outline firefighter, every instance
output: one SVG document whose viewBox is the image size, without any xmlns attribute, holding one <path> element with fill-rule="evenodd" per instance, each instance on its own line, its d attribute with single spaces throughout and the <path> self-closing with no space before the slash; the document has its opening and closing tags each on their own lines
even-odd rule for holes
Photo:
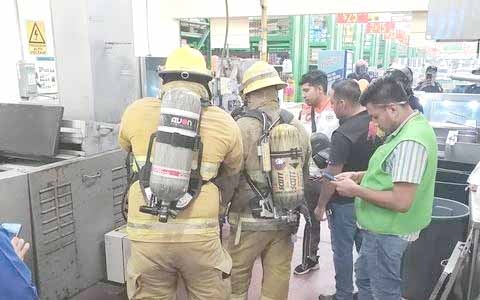
<svg viewBox="0 0 480 300">
<path fill-rule="evenodd" d="M 242 299 L 247 299 L 248 290 L 255 260 L 259 256 L 263 265 L 262 300 L 278 300 L 287 299 L 288 295 L 292 253 L 293 249 L 292 235 L 298 229 L 298 213 L 295 222 L 290 222 L 283 218 L 270 218 L 267 213 L 257 207 L 260 193 L 267 198 L 275 188 L 275 183 L 270 186 L 263 168 L 270 167 L 258 158 L 259 144 L 262 134 L 272 123 L 266 124 L 262 120 L 270 119 L 274 124 L 276 119 L 283 125 L 288 124 L 296 133 L 302 162 L 298 168 L 299 172 L 303 177 L 308 176 L 308 168 L 311 151 L 308 135 L 303 127 L 294 116 L 280 109 L 277 91 L 285 87 L 285 83 L 281 80 L 274 67 L 260 60 L 246 70 L 242 82 L 242 91 L 244 98 L 244 113 L 236 116 L 237 122 L 241 130 L 244 150 L 244 166 L 242 170 L 238 187 L 233 187 L 236 191 L 231 204 L 228 220 L 233 230 L 229 237 L 227 249 L 232 257 L 233 263 L 231 280 L 232 288 L 231 300 Z M 271 158 L 279 165 L 272 164 L 272 175 L 275 168 L 281 168 L 288 164 L 284 163 L 283 159 L 275 160 L 273 152 Z M 272 152 L 275 147 L 272 142 L 270 146 Z M 303 202 L 303 179 L 301 197 Z M 255 117 L 256 112 L 260 117 Z M 274 198 L 273 204 L 277 203 Z"/>
<path fill-rule="evenodd" d="M 129 299 L 176 299 L 177 279 L 183 278 L 189 299 L 228 299 L 230 286 L 228 278 L 231 268 L 231 258 L 221 244 L 218 221 L 220 201 L 219 190 L 214 182 L 216 178 L 235 176 L 240 171 L 243 157 L 243 148 L 239 129 L 232 117 L 219 108 L 205 105 L 202 110 L 199 133 L 203 146 L 200 172 L 202 185 L 198 197 L 175 217 L 169 217 L 167 222 L 159 222 L 159 217 L 146 213 L 140 212 L 139 207 L 147 205 L 138 180 L 131 185 L 129 193 L 127 233 L 131 243 L 131 256 L 128 262 L 127 290 Z M 122 148 L 134 155 L 134 167 L 142 168 L 145 162 L 151 135 L 157 132 L 162 106 L 162 97 L 174 89 L 181 89 L 208 101 L 210 97 L 208 83 L 212 78 L 201 53 L 187 46 L 175 50 L 167 59 L 165 68 L 158 73 L 163 82 L 159 99 L 153 98 L 145 98 L 135 101 L 125 110 L 121 123 L 119 142 Z M 180 160 L 177 153 L 172 153 L 171 161 Z M 170 109 L 169 113 L 175 115 L 175 110 Z"/>
<path fill-rule="evenodd" d="M 407 66 L 404 67 L 400 66 L 396 66 L 388 69 L 383 77 L 387 78 L 391 78 L 401 85 L 404 90 L 407 94 L 409 104 L 412 109 L 417 110 L 423 114 L 423 107 L 418 98 L 414 94 L 412 89 L 413 79 L 413 73 L 411 69 Z"/>
</svg>

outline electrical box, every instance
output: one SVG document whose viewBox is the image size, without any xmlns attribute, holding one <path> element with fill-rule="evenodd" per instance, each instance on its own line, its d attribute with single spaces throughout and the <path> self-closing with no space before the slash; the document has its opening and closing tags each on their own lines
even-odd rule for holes
<svg viewBox="0 0 480 300">
<path fill-rule="evenodd" d="M 37 95 L 36 73 L 35 72 L 35 64 L 22 61 L 17 62 L 17 72 L 19 88 L 19 93 L 21 98 L 28 98 Z"/>
<path fill-rule="evenodd" d="M 107 280 L 123 284 L 126 282 L 127 276 L 127 263 L 130 256 L 130 242 L 128 239 L 126 231 L 126 225 L 105 234 L 105 246 L 106 258 Z"/>
</svg>

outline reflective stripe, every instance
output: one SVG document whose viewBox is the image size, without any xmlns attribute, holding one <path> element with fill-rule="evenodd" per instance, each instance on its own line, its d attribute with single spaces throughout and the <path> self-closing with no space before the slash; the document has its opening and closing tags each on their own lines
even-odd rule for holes
<svg viewBox="0 0 480 300">
<path fill-rule="evenodd" d="M 170 222 L 166 223 L 157 222 L 148 224 L 145 224 L 129 222 L 127 224 L 128 227 L 136 229 L 145 229 L 149 230 L 151 229 L 165 231 L 175 231 L 182 232 L 186 230 L 199 229 L 207 229 L 218 228 L 219 224 L 218 220 L 214 219 L 190 219 L 183 223 Z"/>
<path fill-rule="evenodd" d="M 202 178 L 202 179 L 207 181 L 217 176 L 219 167 L 220 167 L 220 163 L 204 162 L 202 160 L 201 165 L 200 173 Z"/>
<path fill-rule="evenodd" d="M 196 113 L 189 111 L 182 110 L 173 108 L 168 108 L 166 107 L 161 109 L 161 113 L 166 114 L 174 115 L 184 117 L 198 120 L 200 117 L 200 115 Z"/>
<path fill-rule="evenodd" d="M 248 80 L 243 83 L 242 84 L 241 90 L 242 90 L 250 84 L 255 81 L 268 78 L 273 78 L 278 77 L 278 73 L 275 71 L 270 71 L 272 72 L 262 73 L 252 77 Z"/>
</svg>

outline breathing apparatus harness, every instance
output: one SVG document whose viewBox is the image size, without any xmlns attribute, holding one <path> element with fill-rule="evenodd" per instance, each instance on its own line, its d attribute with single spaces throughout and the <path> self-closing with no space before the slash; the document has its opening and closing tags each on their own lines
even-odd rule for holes
<svg viewBox="0 0 480 300">
<path fill-rule="evenodd" d="M 255 195 L 249 202 L 250 209 L 254 218 L 269 219 L 282 219 L 288 223 L 294 222 L 298 222 L 298 215 L 295 213 L 285 215 L 277 211 L 272 194 L 271 162 L 270 147 L 270 133 L 273 128 L 280 124 L 290 124 L 294 117 L 290 112 L 282 109 L 279 117 L 276 121 L 272 122 L 271 118 L 264 112 L 258 109 L 247 110 L 243 109 L 244 110 L 235 112 L 233 116 L 235 120 L 246 117 L 254 118 L 262 124 L 262 131 L 257 143 L 257 154 L 259 158 L 260 166 L 264 177 L 267 184 L 267 188 L 265 192 L 256 184 L 246 170 L 245 168 L 242 174 L 245 178 L 248 185 Z M 281 156 L 286 155 L 291 155 L 298 157 L 302 155 L 301 150 L 297 149 L 293 149 L 287 153 L 282 153 L 276 154 Z"/>
<path fill-rule="evenodd" d="M 127 170 L 127 187 L 124 196 L 123 205 L 124 218 L 127 207 L 128 199 L 126 198 L 130 187 L 135 181 L 139 182 L 140 188 L 146 205 L 140 206 L 140 212 L 159 216 L 159 222 L 167 222 L 169 216 L 175 218 L 179 212 L 185 209 L 199 196 L 202 186 L 210 182 L 214 182 L 214 178 L 207 180 L 203 180 L 200 173 L 203 150 L 203 144 L 199 134 L 194 138 L 184 136 L 177 133 L 159 132 L 155 132 L 150 136 L 146 160 L 144 165 L 140 166 L 133 153 L 129 152 L 126 162 Z M 155 140 L 161 140 L 162 143 L 169 144 L 175 147 L 181 147 L 190 149 L 198 154 L 196 168 L 192 168 L 189 181 L 188 192 L 180 198 L 168 205 L 164 204 L 162 200 L 152 193 L 150 189 L 150 179 L 152 164 L 151 160 L 153 145 Z M 200 130 L 203 109 L 212 105 L 209 100 L 204 99 L 200 99 L 202 107 L 199 120 L 198 131 Z M 136 167 L 136 171 L 131 169 L 132 159 Z"/>
</svg>

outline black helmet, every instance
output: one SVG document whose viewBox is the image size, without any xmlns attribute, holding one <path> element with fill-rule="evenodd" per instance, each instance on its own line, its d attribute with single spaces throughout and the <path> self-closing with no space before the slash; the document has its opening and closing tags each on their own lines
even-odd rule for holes
<svg viewBox="0 0 480 300">
<path fill-rule="evenodd" d="M 325 134 L 318 132 L 312 134 L 310 141 L 311 141 L 312 153 L 312 158 L 314 162 L 319 169 L 323 169 L 327 167 L 329 159 L 330 149 L 330 143 L 329 139 Z"/>
<path fill-rule="evenodd" d="M 386 78 L 390 78 L 401 84 L 405 91 L 406 91 L 410 90 L 413 82 L 413 73 L 409 67 L 404 67 L 402 68 L 389 68 L 386 72 L 384 76 Z"/>
<path fill-rule="evenodd" d="M 433 66 L 428 66 L 426 70 L 426 74 L 432 74 L 437 73 L 438 69 L 437 67 L 432 65 Z"/>
</svg>

